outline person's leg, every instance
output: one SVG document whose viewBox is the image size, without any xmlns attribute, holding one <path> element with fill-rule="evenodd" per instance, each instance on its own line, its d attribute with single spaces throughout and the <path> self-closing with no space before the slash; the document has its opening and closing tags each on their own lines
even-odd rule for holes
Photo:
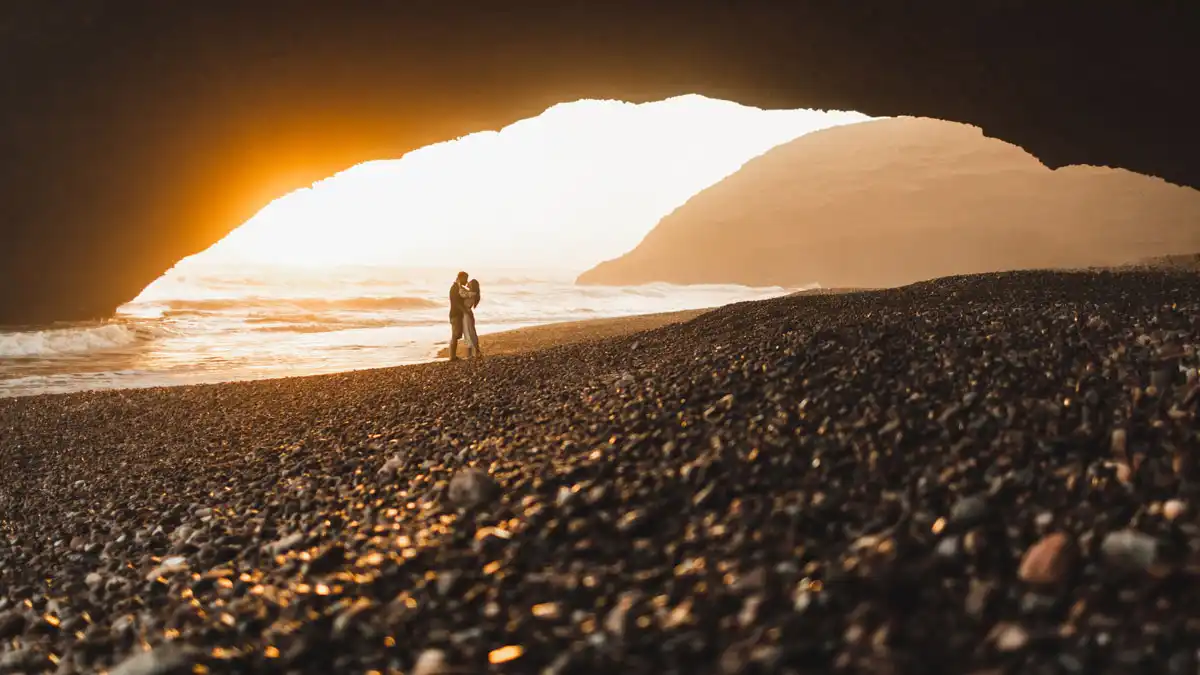
<svg viewBox="0 0 1200 675">
<path fill-rule="evenodd" d="M 477 326 L 474 315 L 472 314 L 469 329 L 472 346 L 475 356 L 478 357 L 482 356 L 481 348 L 477 331 Z"/>
<path fill-rule="evenodd" d="M 451 324 L 452 334 L 449 344 L 449 360 L 453 361 L 458 360 L 457 351 L 458 340 L 463 336 L 463 321 L 461 316 L 452 316 L 450 320 Z"/>
<path fill-rule="evenodd" d="M 468 357 L 474 357 L 476 353 L 476 344 L 473 337 L 474 331 L 474 318 L 472 312 L 468 311 L 463 314 L 463 332 L 468 348 Z"/>
</svg>

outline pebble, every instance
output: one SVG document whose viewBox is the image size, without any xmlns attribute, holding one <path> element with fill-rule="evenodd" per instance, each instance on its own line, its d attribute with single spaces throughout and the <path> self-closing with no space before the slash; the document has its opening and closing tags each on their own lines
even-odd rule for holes
<svg viewBox="0 0 1200 675">
<path fill-rule="evenodd" d="M 388 459 L 386 463 L 381 468 L 378 473 L 379 477 L 385 480 L 389 480 L 395 477 L 398 471 L 404 466 L 405 460 L 402 455 L 397 454 Z"/>
<path fill-rule="evenodd" d="M 1123 429 L 1114 429 L 1111 433 L 1110 448 L 1112 453 L 1119 458 L 1125 458 L 1127 450 L 1127 432 Z"/>
<path fill-rule="evenodd" d="M 191 665 L 193 660 L 192 656 L 182 648 L 169 644 L 136 654 L 123 661 L 109 672 L 109 675 L 180 675 L 189 672 L 193 672 Z"/>
<path fill-rule="evenodd" d="M 986 497 L 978 495 L 962 497 L 955 502 L 950 512 L 950 522 L 966 526 L 974 524 L 985 518 L 989 512 L 989 505 Z"/>
<path fill-rule="evenodd" d="M 425 649 L 417 658 L 411 672 L 412 675 L 449 675 L 452 671 L 448 666 L 445 652 L 438 649 Z"/>
<path fill-rule="evenodd" d="M 1186 504 L 1182 500 L 1172 499 L 1164 503 L 1162 509 L 1162 513 L 1164 518 L 1169 521 L 1173 521 L 1178 519 L 1186 512 L 1187 508 Z"/>
<path fill-rule="evenodd" d="M 194 532 L 193 528 L 187 525 L 182 525 L 174 530 L 170 536 L 173 541 L 180 542 L 186 542 L 191 537 Z"/>
<path fill-rule="evenodd" d="M 454 475 L 449 484 L 448 495 L 451 502 L 460 508 L 469 509 L 477 508 L 490 502 L 499 495 L 499 487 L 487 472 L 477 468 L 462 469 Z"/>
<path fill-rule="evenodd" d="M 175 556 L 163 559 L 157 566 L 147 573 L 145 577 L 147 581 L 153 581 L 160 577 L 165 577 L 175 573 L 187 570 L 189 566 L 187 559 L 181 556 Z"/>
<path fill-rule="evenodd" d="M 33 672 L 41 671 L 49 662 L 45 654 L 33 648 L 21 648 L 8 651 L 0 655 L 0 673 Z"/>
<path fill-rule="evenodd" d="M 965 601 L 964 610 L 970 617 L 980 618 L 988 609 L 996 594 L 997 587 L 992 583 L 971 579 Z"/>
<path fill-rule="evenodd" d="M 1172 384 L 1174 377 L 1174 373 L 1168 368 L 1159 368 L 1151 372 L 1151 385 L 1161 391 L 1167 390 Z"/>
<path fill-rule="evenodd" d="M 1154 565 L 1158 558 L 1159 545 L 1155 538 L 1140 532 L 1129 530 L 1121 530 L 1107 535 L 1101 545 L 1101 551 L 1107 561 L 1117 566 L 1147 570 Z"/>
<path fill-rule="evenodd" d="M 489 662 L 493 664 L 503 664 L 517 659 L 522 657 L 524 650 L 521 646 L 515 645 L 508 645 L 489 652 L 488 657 Z"/>
<path fill-rule="evenodd" d="M 961 549 L 959 537 L 946 537 L 940 541 L 936 549 L 938 555 L 945 558 L 952 558 L 957 556 Z"/>
<path fill-rule="evenodd" d="M 1123 484 L 1128 484 L 1132 478 L 1132 470 L 1130 466 L 1124 462 L 1106 462 L 1105 466 L 1112 471 L 1118 481 Z"/>
<path fill-rule="evenodd" d="M 1044 537 L 1026 551 L 1018 567 L 1018 577 L 1025 582 L 1038 585 L 1054 585 L 1063 582 L 1070 572 L 1075 556 L 1074 544 L 1065 533 L 1054 533 Z"/>
<path fill-rule="evenodd" d="M 1002 652 L 1012 652 L 1024 649 L 1029 641 L 1029 634 L 1022 626 L 1010 623 L 1001 623 L 994 628 L 991 634 L 992 639 L 998 650 Z"/>
<path fill-rule="evenodd" d="M 271 543 L 268 547 L 273 555 L 278 555 L 290 551 L 303 543 L 305 539 L 304 532 L 295 532 Z"/>
<path fill-rule="evenodd" d="M 305 567 L 305 573 L 311 575 L 323 575 L 331 573 L 343 565 L 347 557 L 346 548 L 340 543 L 335 543 L 314 556 Z"/>
<path fill-rule="evenodd" d="M 0 640 L 8 640 L 21 634 L 25 629 L 28 623 L 24 615 L 16 611 L 11 610 L 0 614 Z"/>
</svg>

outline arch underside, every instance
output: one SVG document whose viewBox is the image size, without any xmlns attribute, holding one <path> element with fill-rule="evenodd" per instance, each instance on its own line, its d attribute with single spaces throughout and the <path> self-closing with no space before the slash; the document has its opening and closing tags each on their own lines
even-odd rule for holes
<svg viewBox="0 0 1200 675">
<path fill-rule="evenodd" d="M 11 3 L 0 11 L 0 149 L 0 185 L 4 185 L 0 256 L 0 325 L 105 317 L 181 258 L 206 248 L 272 199 L 361 161 L 399 156 L 410 149 L 532 116 L 554 103 L 582 98 L 617 98 L 639 102 L 693 92 L 761 107 L 856 110 L 871 115 L 918 115 L 969 123 L 1028 150 L 1052 168 L 1074 163 L 1117 166 L 1200 188 L 1193 90 L 1200 5 L 1180 2 L 1108 4 L 1083 11 L 1072 4 L 992 0 L 969 3 L 875 3 L 775 2 L 656 4 L 632 2 L 394 3 L 372 7 L 328 3 L 308 11 L 278 0 L 250 3 L 67 2 Z"/>
</svg>

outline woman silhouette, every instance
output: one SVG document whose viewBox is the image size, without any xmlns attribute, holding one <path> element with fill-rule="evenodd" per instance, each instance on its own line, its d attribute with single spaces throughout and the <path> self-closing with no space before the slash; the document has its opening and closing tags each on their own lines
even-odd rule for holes
<svg viewBox="0 0 1200 675">
<path fill-rule="evenodd" d="M 468 348 L 468 357 L 473 358 L 482 357 L 475 321 L 474 310 L 480 303 L 481 298 L 480 283 L 475 279 L 471 279 L 465 288 L 460 287 L 461 296 L 464 301 L 463 332 Z"/>
</svg>

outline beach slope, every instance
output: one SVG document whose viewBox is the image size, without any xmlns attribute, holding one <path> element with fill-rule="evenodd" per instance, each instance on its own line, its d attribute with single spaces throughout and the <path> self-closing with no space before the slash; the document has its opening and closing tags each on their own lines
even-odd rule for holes
<svg viewBox="0 0 1200 675">
<path fill-rule="evenodd" d="M 604 339 L 649 330 L 687 321 L 701 315 L 709 310 L 685 310 L 679 311 L 556 323 L 480 335 L 480 342 L 485 354 L 490 356 L 520 353 L 547 347 Z M 437 352 L 437 358 L 447 358 L 449 354 L 446 347 Z M 465 342 L 459 342 L 460 357 L 466 355 Z"/>
<path fill-rule="evenodd" d="M 96 672 L 136 658 L 128 672 L 366 672 L 734 673 L 739 672 L 1055 672 L 1066 663 L 1083 672 L 1118 663 L 1194 672 L 1196 635 L 1186 620 L 1200 603 L 1195 550 L 1199 542 L 1195 348 L 1200 339 L 1200 276 L 1182 272 L 1027 272 L 948 278 L 890 290 L 792 297 L 732 305 L 652 330 L 455 365 L 443 363 L 284 380 L 8 399 L 0 409 L 0 671 Z"/>
</svg>

